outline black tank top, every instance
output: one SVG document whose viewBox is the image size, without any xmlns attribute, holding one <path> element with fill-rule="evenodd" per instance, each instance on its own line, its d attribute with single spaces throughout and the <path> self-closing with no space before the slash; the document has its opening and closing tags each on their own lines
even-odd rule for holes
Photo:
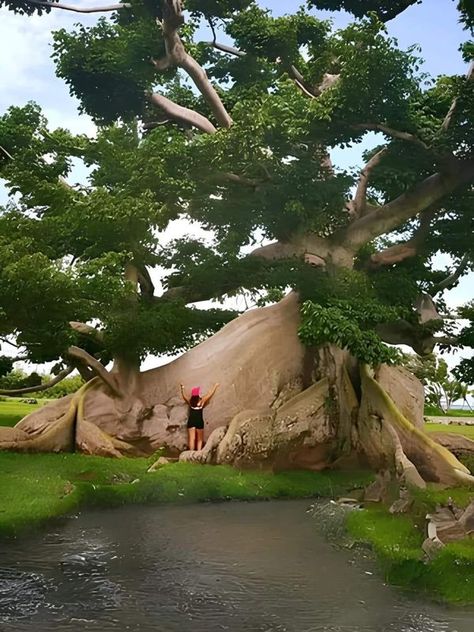
<svg viewBox="0 0 474 632">
<path fill-rule="evenodd" d="M 198 408 L 195 408 L 189 407 L 189 421 L 194 423 L 199 422 L 203 422 L 203 409 L 202 407 Z"/>
</svg>

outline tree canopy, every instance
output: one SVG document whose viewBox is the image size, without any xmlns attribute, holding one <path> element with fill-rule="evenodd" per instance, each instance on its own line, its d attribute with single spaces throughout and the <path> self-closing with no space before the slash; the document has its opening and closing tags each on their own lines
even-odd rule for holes
<svg viewBox="0 0 474 632">
<path fill-rule="evenodd" d="M 253 0 L 137 0 L 104 7 L 94 7 L 104 13 L 95 25 L 52 33 L 56 71 L 98 126 L 96 137 L 77 136 L 64 129 L 50 129 L 38 105 L 12 106 L 0 119 L 0 173 L 12 196 L 0 215 L 0 336 L 12 336 L 34 362 L 58 360 L 58 371 L 69 363 L 122 357 L 135 364 L 146 355 L 181 351 L 226 323 L 234 314 L 219 309 L 199 310 L 191 304 L 208 298 L 219 299 L 245 290 L 257 294 L 261 303 L 272 301 L 292 287 L 302 299 L 301 339 L 310 346 L 328 341 L 349 349 L 359 360 L 372 364 L 396 361 L 396 352 L 383 342 L 408 344 L 424 355 L 436 346 L 471 345 L 470 327 L 457 336 L 442 293 L 473 267 L 474 87 L 472 62 L 466 76 L 428 77 L 422 72 L 418 49 L 401 50 L 384 25 L 415 1 L 392 2 L 313 0 L 288 15 L 274 17 Z M 380 133 L 380 145 L 366 154 L 363 170 L 341 170 L 331 163 L 330 152 L 335 147 L 349 148 L 373 131 Z M 158 233 L 179 216 L 195 220 L 208 229 L 212 242 L 180 238 L 164 249 Z M 0 0 L 0 5 L 28 15 L 67 9 L 62 3 Z M 353 12 L 354 19 L 345 29 L 334 29 L 330 21 L 315 18 L 313 7 Z M 82 160 L 91 170 L 88 184 L 72 185 L 67 179 L 75 160 Z M 432 259 L 438 251 L 451 255 L 454 267 L 446 271 L 433 270 Z M 164 269 L 164 293 L 157 296 L 149 272 L 158 265 Z M 459 16 L 468 30 L 473 24 L 469 2 L 459 2 Z M 473 58 L 472 43 L 463 47 L 466 63 Z M 459 370 L 465 375 L 473 369 L 467 362 Z M 201 38 L 206 27 L 210 40 Z"/>
</svg>

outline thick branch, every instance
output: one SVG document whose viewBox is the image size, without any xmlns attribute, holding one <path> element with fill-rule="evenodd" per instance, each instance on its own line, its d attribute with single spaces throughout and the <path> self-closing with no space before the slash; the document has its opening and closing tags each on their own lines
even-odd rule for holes
<svg viewBox="0 0 474 632">
<path fill-rule="evenodd" d="M 20 389 L 6 390 L 0 390 L 0 395 L 14 396 L 23 394 L 41 392 L 46 390 L 54 386 L 59 383 L 67 377 L 75 368 L 69 365 L 68 367 L 59 372 L 57 376 L 48 382 L 40 385 L 21 388 Z"/>
<path fill-rule="evenodd" d="M 152 94 L 148 96 L 151 103 L 162 109 L 167 116 L 172 119 L 195 127 L 206 133 L 213 134 L 217 132 L 217 130 L 211 122 L 204 116 L 192 110 L 179 105 L 162 95 L 156 94 Z"/>
<path fill-rule="evenodd" d="M 474 179 L 474 161 L 457 162 L 457 168 L 453 165 L 452 169 L 448 172 L 434 174 L 428 177 L 410 190 L 392 201 L 378 208 L 365 216 L 354 221 L 346 228 L 335 234 L 335 239 L 347 247 L 356 250 L 376 237 L 390 232 L 409 219 L 438 202 L 443 197 L 449 194 L 458 187 Z"/>
<path fill-rule="evenodd" d="M 413 134 L 395 129 L 380 123 L 363 123 L 352 126 L 353 128 L 358 130 L 379 131 L 390 137 L 396 138 L 410 142 L 414 143 L 426 150 L 431 149 L 423 141 Z"/>
<path fill-rule="evenodd" d="M 384 147 L 371 158 L 362 170 L 354 199 L 354 209 L 356 218 L 365 215 L 367 204 L 367 191 L 369 180 L 371 173 L 381 161 L 383 157 L 387 152 L 389 148 Z"/>
<path fill-rule="evenodd" d="M 68 355 L 84 364 L 94 371 L 94 372 L 111 390 L 117 397 L 121 398 L 122 394 L 118 389 L 113 376 L 99 361 L 83 349 L 72 345 L 68 350 Z"/>
<path fill-rule="evenodd" d="M 195 59 L 186 53 L 180 65 L 187 72 L 192 79 L 211 109 L 219 125 L 225 128 L 230 128 L 232 124 L 232 120 L 225 108 L 217 92 L 210 82 L 204 69 L 199 65 Z"/>
<path fill-rule="evenodd" d="M 228 129 L 232 124 L 232 120 L 224 106 L 216 90 L 209 80 L 205 71 L 192 56 L 187 53 L 180 37 L 178 31 L 184 20 L 182 13 L 182 4 L 180 0 L 163 0 L 163 15 L 162 28 L 165 41 L 166 55 L 164 59 L 153 61 L 154 65 L 160 72 L 172 65 L 183 68 L 191 78 L 212 111 L 219 125 Z"/>
<path fill-rule="evenodd" d="M 431 209 L 421 213 L 419 225 L 410 240 L 403 243 L 393 245 L 372 255 L 370 261 L 372 266 L 376 267 L 384 265 L 391 265 L 412 257 L 417 255 L 420 247 L 429 233 L 432 218 L 435 214 L 435 210 Z"/>
<path fill-rule="evenodd" d="M 27 0 L 28 3 L 37 6 L 47 8 L 55 8 L 80 13 L 90 13 L 109 12 L 123 9 L 124 8 L 131 8 L 132 5 L 128 3 L 122 3 L 110 5 L 93 7 L 78 7 L 78 6 L 46 1 L 40 0 Z"/>
<path fill-rule="evenodd" d="M 446 277 L 445 279 L 433 287 L 432 292 L 433 296 L 437 294 L 446 289 L 452 288 L 463 273 L 464 273 L 469 264 L 471 260 L 470 254 L 466 253 L 461 260 L 458 266 L 454 272 Z"/>
</svg>

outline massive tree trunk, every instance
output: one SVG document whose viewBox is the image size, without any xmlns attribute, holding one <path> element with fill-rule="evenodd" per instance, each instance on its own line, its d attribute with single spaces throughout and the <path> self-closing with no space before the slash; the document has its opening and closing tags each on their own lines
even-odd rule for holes
<svg viewBox="0 0 474 632">
<path fill-rule="evenodd" d="M 26 451 L 56 451 L 77 449 L 85 453 L 112 456 L 148 454 L 163 446 L 184 460 L 212 463 L 230 463 L 239 467 L 319 469 L 367 464 L 376 469 L 388 469 L 411 484 L 424 485 L 424 481 L 437 481 L 449 485 L 470 480 L 469 471 L 449 452 L 423 432 L 423 390 L 421 384 L 403 369 L 382 366 L 375 372 L 361 366 L 345 352 L 330 346 L 314 349 L 305 348 L 298 339 L 299 309 L 297 294 L 291 294 L 278 304 L 261 309 L 250 310 L 226 326 L 218 333 L 166 366 L 140 373 L 119 364 L 111 374 L 120 389 L 121 397 L 97 376 L 73 396 L 61 399 L 29 415 L 11 429 L 0 429 L 0 448 Z M 205 412 L 207 444 L 201 452 L 186 452 L 186 407 L 179 394 L 180 381 L 188 389 L 198 384 L 205 390 L 218 380 L 220 388 Z"/>
</svg>

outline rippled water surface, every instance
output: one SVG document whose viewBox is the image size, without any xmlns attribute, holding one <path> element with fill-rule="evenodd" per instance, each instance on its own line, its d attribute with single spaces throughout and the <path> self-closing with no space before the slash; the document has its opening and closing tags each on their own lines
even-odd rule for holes
<svg viewBox="0 0 474 632">
<path fill-rule="evenodd" d="M 281 501 L 277 502 L 155 507 L 130 507 L 108 511 L 89 511 L 56 527 L 54 531 L 16 542 L 0 543 L 0 632 L 102 630 L 149 632 L 220 632 L 271 632 L 472 632 L 474 628 L 474 609 L 450 610 L 406 596 L 382 583 L 369 561 L 355 560 L 352 553 L 335 549 L 319 534 L 315 517 L 306 512 L 307 502 Z"/>
</svg>

